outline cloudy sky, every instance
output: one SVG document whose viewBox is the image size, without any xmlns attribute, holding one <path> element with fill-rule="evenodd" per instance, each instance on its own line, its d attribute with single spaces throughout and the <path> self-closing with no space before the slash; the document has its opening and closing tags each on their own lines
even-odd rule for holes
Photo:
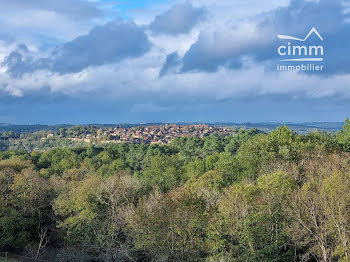
<svg viewBox="0 0 350 262">
<path fill-rule="evenodd" d="M 80 123 L 171 122 L 266 122 L 343 121 L 350 113 L 350 0 L 218 0 L 123 0 L 3 0 L 0 6 L 0 123 Z M 278 72 L 275 66 L 281 62 L 277 50 L 283 42 L 276 36 L 280 34 L 304 38 L 314 26 L 322 36 L 323 42 L 313 34 L 307 41 L 324 47 L 324 70 L 320 72 Z"/>
</svg>

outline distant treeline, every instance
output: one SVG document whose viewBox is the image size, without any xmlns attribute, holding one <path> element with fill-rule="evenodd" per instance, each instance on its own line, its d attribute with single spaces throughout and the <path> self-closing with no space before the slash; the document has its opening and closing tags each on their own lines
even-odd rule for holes
<svg viewBox="0 0 350 262">
<path fill-rule="evenodd" d="M 0 124 L 0 133 L 12 131 L 14 133 L 26 133 L 35 132 L 43 130 L 46 131 L 53 130 L 57 130 L 61 128 L 68 128 L 72 126 L 70 125 L 51 125 L 53 126 L 45 125 L 18 125 L 4 124 Z"/>
</svg>

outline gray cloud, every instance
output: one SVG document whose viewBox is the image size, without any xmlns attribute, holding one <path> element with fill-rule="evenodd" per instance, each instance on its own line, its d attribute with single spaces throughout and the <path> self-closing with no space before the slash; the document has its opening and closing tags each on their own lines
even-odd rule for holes
<svg viewBox="0 0 350 262">
<path fill-rule="evenodd" d="M 159 74 L 159 77 L 161 77 L 171 72 L 176 72 L 179 65 L 181 65 L 181 60 L 177 52 L 173 52 L 167 56 L 166 61 L 161 70 Z"/>
<path fill-rule="evenodd" d="M 99 26 L 95 28 L 87 35 L 79 37 L 63 45 L 53 56 L 52 71 L 61 73 L 78 72 L 89 66 L 94 66 L 117 62 L 123 59 L 128 58 L 137 57 L 144 54 L 149 50 L 151 45 L 144 31 L 138 27 L 134 22 L 128 22 L 114 21 L 103 26 Z"/>
<path fill-rule="evenodd" d="M 131 58 L 140 56 L 147 52 L 150 48 L 151 44 L 143 30 L 134 23 L 130 22 L 115 21 L 106 24 L 102 26 L 98 26 L 93 29 L 86 35 L 80 36 L 56 49 L 49 58 L 44 58 L 33 60 L 28 52 L 24 52 L 19 48 L 6 57 L 2 64 L 7 67 L 7 72 L 15 77 L 19 77 L 25 73 L 29 73 L 39 69 L 48 70 L 62 74 L 78 72 L 90 66 L 97 66 L 121 61 L 126 58 Z"/>
<path fill-rule="evenodd" d="M 155 33 L 168 34 L 176 35 L 178 34 L 187 33 L 199 22 L 205 17 L 206 11 L 204 8 L 200 8 L 194 7 L 189 3 L 185 3 L 183 4 L 179 4 L 175 5 L 169 10 L 163 14 L 156 16 L 154 20 L 150 25 L 150 29 Z"/>
<path fill-rule="evenodd" d="M 186 53 L 183 58 L 183 66 L 181 71 L 184 72 L 195 70 L 201 70 L 209 72 L 214 72 L 218 70 L 219 66 L 224 66 L 230 68 L 241 68 L 240 57 L 240 53 L 244 47 L 241 47 L 240 39 L 230 39 L 231 35 L 226 32 L 218 33 L 214 32 L 201 32 L 197 40 Z M 244 43 L 241 44 L 244 46 Z"/>
<path fill-rule="evenodd" d="M 5 58 L 1 65 L 6 66 L 7 66 L 9 72 L 11 76 L 16 77 L 20 77 L 23 73 L 24 72 L 32 71 L 32 61 L 30 57 L 27 55 L 30 53 L 26 45 L 21 44 L 17 46 L 16 50 L 12 52 L 6 57 Z"/>
</svg>

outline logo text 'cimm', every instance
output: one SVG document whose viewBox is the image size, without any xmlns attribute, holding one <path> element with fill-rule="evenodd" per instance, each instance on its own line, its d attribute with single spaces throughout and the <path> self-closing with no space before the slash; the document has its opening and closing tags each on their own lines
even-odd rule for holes
<svg viewBox="0 0 350 262">
<path fill-rule="evenodd" d="M 324 54 L 324 50 L 323 46 L 319 45 L 320 46 L 295 45 L 290 42 L 287 43 L 289 44 L 279 46 L 278 50 L 278 54 L 281 56 L 291 56 L 295 57 L 300 56 L 305 56 L 302 58 L 283 59 L 279 61 L 283 61 L 318 61 L 323 61 L 323 57 L 316 57 L 319 56 L 323 56 Z M 304 42 L 314 33 L 316 34 L 321 41 L 323 41 L 322 37 L 317 30 L 313 27 L 308 34 L 304 39 L 297 38 L 292 36 L 282 35 L 278 35 L 278 38 L 284 40 L 293 40 L 299 42 Z"/>
</svg>

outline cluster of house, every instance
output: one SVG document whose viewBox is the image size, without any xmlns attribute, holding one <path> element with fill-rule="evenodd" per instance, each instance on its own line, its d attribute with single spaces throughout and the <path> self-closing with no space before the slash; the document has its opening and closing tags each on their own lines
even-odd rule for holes
<svg viewBox="0 0 350 262">
<path fill-rule="evenodd" d="M 230 128 L 224 127 L 209 126 L 204 124 L 194 125 L 186 125 L 167 124 L 163 125 L 145 126 L 140 126 L 128 128 L 118 127 L 109 129 L 105 131 L 100 130 L 96 136 L 90 134 L 85 137 L 84 142 L 91 142 L 93 139 L 104 140 L 108 142 L 114 141 L 115 142 L 140 143 L 153 144 L 167 144 L 173 139 L 177 137 L 202 137 L 212 135 L 210 134 L 223 135 L 225 136 L 234 134 L 234 129 Z"/>
</svg>

